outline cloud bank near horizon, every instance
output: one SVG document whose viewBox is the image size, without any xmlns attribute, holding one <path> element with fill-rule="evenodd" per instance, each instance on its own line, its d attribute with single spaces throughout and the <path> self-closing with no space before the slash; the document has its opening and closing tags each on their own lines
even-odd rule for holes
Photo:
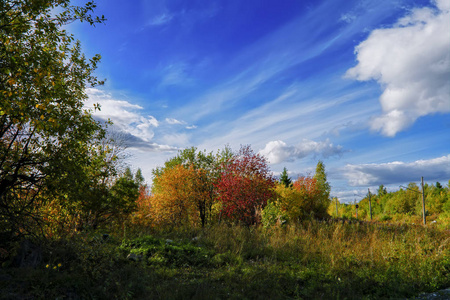
<svg viewBox="0 0 450 300">
<path fill-rule="evenodd" d="M 450 154 L 448 155 L 427 160 L 419 160 L 409 163 L 396 161 L 387 163 L 375 164 L 360 164 L 358 165 L 348 164 L 344 167 L 343 172 L 348 181 L 351 186 L 363 186 L 397 184 L 401 184 L 407 182 L 417 182 L 422 176 L 427 181 L 444 181 L 450 179 Z"/>
</svg>

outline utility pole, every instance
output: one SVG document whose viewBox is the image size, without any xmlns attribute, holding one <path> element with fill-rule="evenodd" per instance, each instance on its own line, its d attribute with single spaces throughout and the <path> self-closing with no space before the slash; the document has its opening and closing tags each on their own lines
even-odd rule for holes
<svg viewBox="0 0 450 300">
<path fill-rule="evenodd" d="M 423 220 L 423 224 L 426 225 L 426 214 L 425 201 L 424 184 L 423 176 L 422 175 L 421 180 L 422 192 L 417 191 L 409 188 L 407 187 L 401 186 L 399 187 L 405 188 L 412 191 L 423 194 L 422 195 L 422 208 Z"/>
<path fill-rule="evenodd" d="M 423 175 L 421 178 L 422 194 L 422 206 L 423 220 L 423 224 L 426 225 L 426 217 L 425 200 L 424 188 L 424 184 Z"/>
<path fill-rule="evenodd" d="M 371 196 L 370 189 L 368 189 L 368 195 L 369 205 L 370 217 L 371 222 L 372 220 L 372 215 L 371 200 Z"/>
</svg>

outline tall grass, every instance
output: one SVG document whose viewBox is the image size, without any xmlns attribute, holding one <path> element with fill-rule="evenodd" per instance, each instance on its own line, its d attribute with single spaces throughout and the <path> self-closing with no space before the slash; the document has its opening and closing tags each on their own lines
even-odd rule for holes
<svg viewBox="0 0 450 300">
<path fill-rule="evenodd" d="M 169 237 L 173 239 L 195 244 L 210 250 L 213 254 L 210 260 L 211 264 L 206 273 L 213 281 L 205 280 L 209 283 L 218 281 L 226 284 L 227 288 L 220 286 L 213 289 L 240 298 L 326 298 L 369 299 L 411 297 L 423 292 L 429 292 L 450 286 L 450 232 L 424 226 L 392 225 L 372 223 L 351 223 L 310 221 L 301 225 L 271 228 L 232 226 L 217 226 L 205 229 L 186 229 L 169 233 L 158 233 L 161 238 Z M 218 293 L 219 298 L 225 294 Z"/>
<path fill-rule="evenodd" d="M 450 232 L 431 227 L 369 223 L 352 223 L 311 221 L 295 226 L 264 228 L 260 227 L 227 226 L 223 225 L 206 228 L 186 228 L 169 231 L 160 231 L 130 228 L 125 239 L 111 237 L 107 242 L 98 244 L 63 244 L 60 250 L 53 249 L 52 262 L 62 262 L 61 270 L 51 272 L 44 267 L 49 261 L 43 261 L 41 266 L 27 274 L 36 290 L 43 286 L 47 289 L 46 293 L 31 295 L 63 295 L 67 298 L 88 298 L 91 290 L 94 298 L 180 299 L 367 299 L 415 297 L 422 292 L 430 292 L 450 286 Z M 134 253 L 139 258 L 135 261 L 125 259 L 129 253 Z M 42 274 L 50 274 L 53 284 L 48 283 Z M 20 295 L 24 291 L 11 290 L 11 295 Z M 61 289 L 55 286 L 54 282 L 61 282 Z M 68 253 L 75 258 L 67 261 Z M 71 279 L 78 285 L 70 286 Z M 89 252 L 83 254 L 83 247 Z"/>
<path fill-rule="evenodd" d="M 299 295 L 304 297 L 325 295 L 330 296 L 340 295 L 348 298 L 368 296 L 385 297 L 397 297 L 411 296 L 421 291 L 430 291 L 450 286 L 450 233 L 420 226 L 412 227 L 404 225 L 396 226 L 357 223 L 351 224 L 318 222 L 313 221 L 300 226 L 266 229 L 261 228 L 219 227 L 206 231 L 203 239 L 218 253 L 230 253 L 239 258 L 234 260 L 246 263 L 255 263 L 270 269 L 278 269 L 280 273 L 288 272 L 292 280 L 300 280 L 299 288 L 306 288 Z"/>
</svg>

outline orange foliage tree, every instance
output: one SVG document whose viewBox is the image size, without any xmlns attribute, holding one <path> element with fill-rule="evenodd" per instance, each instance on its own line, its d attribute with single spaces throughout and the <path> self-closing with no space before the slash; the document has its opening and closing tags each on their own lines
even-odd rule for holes
<svg viewBox="0 0 450 300">
<path fill-rule="evenodd" d="M 200 224 L 204 225 L 206 218 L 207 209 L 210 199 L 209 192 L 205 183 L 205 171 L 201 169 L 196 169 L 191 165 L 187 166 L 181 165 L 175 165 L 174 167 L 163 169 L 158 177 L 154 180 L 150 202 L 151 218 L 159 225 L 164 225 L 175 226 Z"/>
<path fill-rule="evenodd" d="M 191 187 L 190 193 L 195 195 L 194 205 L 196 209 L 202 226 L 204 226 L 212 221 L 217 212 L 217 208 L 212 205 L 217 204 L 216 197 L 215 184 L 220 176 L 220 164 L 234 155 L 229 147 L 225 147 L 222 151 L 217 152 L 217 154 L 209 153 L 205 151 L 199 151 L 194 147 L 179 151 L 176 156 L 165 162 L 164 166 L 153 170 L 153 174 L 155 178 L 154 184 L 158 185 L 161 178 L 174 175 L 167 170 L 177 167 L 182 166 L 188 169 L 192 169 L 190 175 L 192 176 L 181 176 L 177 179 L 187 186 Z M 157 197 L 161 198 L 153 200 L 159 202 L 165 200 L 159 196 L 164 191 L 155 186 L 152 190 L 153 194 L 152 198 Z"/>
<path fill-rule="evenodd" d="M 141 185 L 139 188 L 139 193 L 138 198 L 136 201 L 136 210 L 133 214 L 132 219 L 132 223 L 143 226 L 152 226 L 151 211 L 151 194 L 147 185 Z"/>
</svg>

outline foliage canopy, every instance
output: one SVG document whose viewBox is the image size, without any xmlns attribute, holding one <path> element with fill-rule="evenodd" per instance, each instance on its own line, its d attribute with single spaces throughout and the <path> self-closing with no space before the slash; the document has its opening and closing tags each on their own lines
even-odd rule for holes
<svg viewBox="0 0 450 300">
<path fill-rule="evenodd" d="M 68 0 L 43 0 L 39 1 L 23 0 L 2 0 L 0 8 L 0 185 L 0 227 L 4 240 L 10 240 L 32 231 L 42 220 L 37 204 L 41 205 L 47 199 L 44 195 L 62 195 L 58 183 L 70 182 L 75 185 L 82 181 L 79 170 L 104 158 L 110 150 L 106 147 L 99 152 L 96 147 L 104 137 L 105 132 L 100 123 L 94 120 L 89 109 L 84 108 L 83 103 L 87 97 L 85 87 L 101 84 L 93 74 L 100 59 L 99 54 L 88 60 L 81 51 L 80 43 L 70 34 L 63 29 L 63 25 L 76 21 L 85 21 L 91 24 L 104 22 L 104 17 L 94 17 L 90 14 L 96 6 L 92 1 L 83 6 L 72 6 Z M 100 172 L 112 170 L 100 167 Z"/>
</svg>

